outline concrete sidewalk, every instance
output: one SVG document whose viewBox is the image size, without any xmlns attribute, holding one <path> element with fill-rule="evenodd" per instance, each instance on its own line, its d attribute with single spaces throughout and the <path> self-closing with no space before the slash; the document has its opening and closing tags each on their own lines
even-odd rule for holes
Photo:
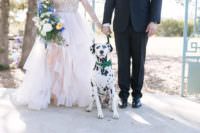
<svg viewBox="0 0 200 133">
<path fill-rule="evenodd" d="M 139 109 L 133 109 L 130 107 L 124 110 L 119 110 L 120 116 L 120 120 L 112 120 L 112 113 L 107 110 L 108 109 L 104 110 L 105 118 L 102 120 L 98 120 L 96 117 L 96 110 L 90 113 L 85 112 L 83 108 L 73 107 L 75 108 L 57 107 L 52 105 L 47 109 L 40 111 L 35 111 L 29 110 L 25 107 L 14 106 L 10 100 L 10 95 L 15 91 L 12 89 L 0 89 L 0 133 L 200 133 L 200 104 L 192 102 L 178 96 L 160 95 L 149 94 L 145 94 L 142 100 L 143 104 L 143 107 Z"/>
</svg>

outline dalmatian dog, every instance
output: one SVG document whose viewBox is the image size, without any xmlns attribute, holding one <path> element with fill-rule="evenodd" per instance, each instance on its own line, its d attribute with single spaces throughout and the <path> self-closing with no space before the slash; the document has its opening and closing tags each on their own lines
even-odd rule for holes
<svg viewBox="0 0 200 133">
<path fill-rule="evenodd" d="M 87 109 L 88 112 L 91 112 L 93 107 L 93 104 L 96 102 L 97 109 L 98 113 L 98 117 L 99 119 L 103 119 L 104 117 L 102 110 L 102 106 L 103 107 L 109 106 L 112 112 L 113 110 L 113 119 L 118 119 L 119 117 L 119 115 L 117 109 L 116 102 L 115 87 L 115 83 L 114 74 L 111 67 L 111 60 L 108 60 L 108 54 L 112 52 L 113 50 L 112 46 L 108 43 L 102 44 L 98 43 L 100 44 L 93 44 L 91 47 L 91 51 L 96 57 L 96 61 L 95 65 L 93 69 L 91 81 L 91 98 L 90 103 Z"/>
</svg>

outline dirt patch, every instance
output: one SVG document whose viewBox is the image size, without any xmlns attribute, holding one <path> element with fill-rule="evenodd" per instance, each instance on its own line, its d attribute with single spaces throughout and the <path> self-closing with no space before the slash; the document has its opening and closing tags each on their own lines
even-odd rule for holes
<svg viewBox="0 0 200 133">
<path fill-rule="evenodd" d="M 157 93 L 163 92 L 169 94 L 179 94 L 181 85 L 181 62 L 181 57 L 174 57 L 160 56 L 156 55 L 154 56 L 148 56 L 146 60 L 145 71 L 145 80 L 144 89 L 149 92 L 159 92 Z"/>
<path fill-rule="evenodd" d="M 10 70 L 0 71 L 0 88 L 15 88 L 19 87 L 19 86 L 22 82 L 24 76 L 24 72 L 20 69 L 12 69 Z"/>
<path fill-rule="evenodd" d="M 182 58 L 181 60 L 182 50 L 183 38 L 175 38 L 157 37 L 153 37 L 148 40 L 150 41 L 149 42 L 147 48 L 147 55 L 145 69 L 145 77 L 144 88 L 143 90 L 148 92 L 155 93 L 156 93 L 179 94 L 180 90 L 181 80 L 181 70 Z M 22 82 L 24 76 L 24 72 L 19 69 L 13 69 L 9 71 L 0 71 L 0 87 L 9 88 L 17 88 Z M 115 72 L 116 80 L 117 82 L 117 58 L 116 53 L 115 51 L 112 55 L 113 68 Z M 106 41 L 106 39 L 103 35 L 101 36 L 98 35 L 96 38 L 97 38 L 96 42 L 101 42 Z M 111 43 L 115 49 L 114 41 L 112 37 L 111 42 Z"/>
<path fill-rule="evenodd" d="M 147 58 L 145 68 L 146 73 L 145 76 L 144 91 L 155 93 L 159 92 L 157 93 L 163 92 L 169 94 L 177 94 L 179 93 L 181 77 L 181 58 L 179 57 L 174 57 L 160 56 L 154 55 L 156 56 L 147 56 Z M 22 83 L 24 75 L 24 72 L 20 69 L 10 69 L 12 70 L 0 71 L 0 87 L 3 88 L 17 88 Z M 117 80 L 117 58 L 116 54 L 113 54 L 113 68 L 115 71 L 115 75 Z"/>
</svg>

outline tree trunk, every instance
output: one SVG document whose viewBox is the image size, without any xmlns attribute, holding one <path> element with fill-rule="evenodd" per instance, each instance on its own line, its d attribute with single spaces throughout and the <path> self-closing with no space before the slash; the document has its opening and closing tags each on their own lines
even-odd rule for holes
<svg viewBox="0 0 200 133">
<path fill-rule="evenodd" d="M 8 38 L 9 28 L 8 17 L 9 19 L 9 0 L 0 0 L 0 68 L 7 68 L 9 64 L 8 61 L 8 46 L 9 42 Z"/>
<path fill-rule="evenodd" d="M 26 23 L 24 37 L 23 41 L 22 54 L 22 58 L 20 63 L 19 66 L 20 67 L 22 68 L 24 65 L 28 56 L 29 56 L 31 50 L 35 41 L 36 35 L 36 28 L 33 21 L 32 20 L 33 16 L 34 18 L 34 12 L 38 11 L 37 10 L 37 0 L 28 0 L 28 9 Z"/>
</svg>

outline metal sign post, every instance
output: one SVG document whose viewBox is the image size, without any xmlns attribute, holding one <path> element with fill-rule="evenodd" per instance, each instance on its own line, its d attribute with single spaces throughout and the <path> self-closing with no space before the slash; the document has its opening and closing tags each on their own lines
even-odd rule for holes
<svg viewBox="0 0 200 133">
<path fill-rule="evenodd" d="M 187 0 L 185 0 L 185 16 L 184 31 L 184 38 L 183 51 L 182 62 L 183 60 L 182 65 L 182 75 L 181 90 L 181 96 L 185 95 L 184 94 L 184 90 L 185 84 L 184 86 L 185 72 L 185 57 L 186 49 L 187 45 L 186 47 L 187 41 L 187 36 L 188 22 L 188 11 L 189 1 Z"/>
<path fill-rule="evenodd" d="M 193 32 L 189 37 L 188 34 L 188 16 L 189 4 L 189 0 L 185 0 L 185 14 L 184 33 L 184 42 L 183 47 L 182 66 L 182 73 L 181 90 L 180 92 L 181 96 L 184 96 L 185 88 L 187 88 L 188 95 L 189 94 L 200 94 L 200 52 L 200 26 L 196 26 L 199 25 L 200 25 L 200 15 L 198 18 L 198 4 L 200 0 L 195 0 L 195 12 L 194 19 Z"/>
</svg>

